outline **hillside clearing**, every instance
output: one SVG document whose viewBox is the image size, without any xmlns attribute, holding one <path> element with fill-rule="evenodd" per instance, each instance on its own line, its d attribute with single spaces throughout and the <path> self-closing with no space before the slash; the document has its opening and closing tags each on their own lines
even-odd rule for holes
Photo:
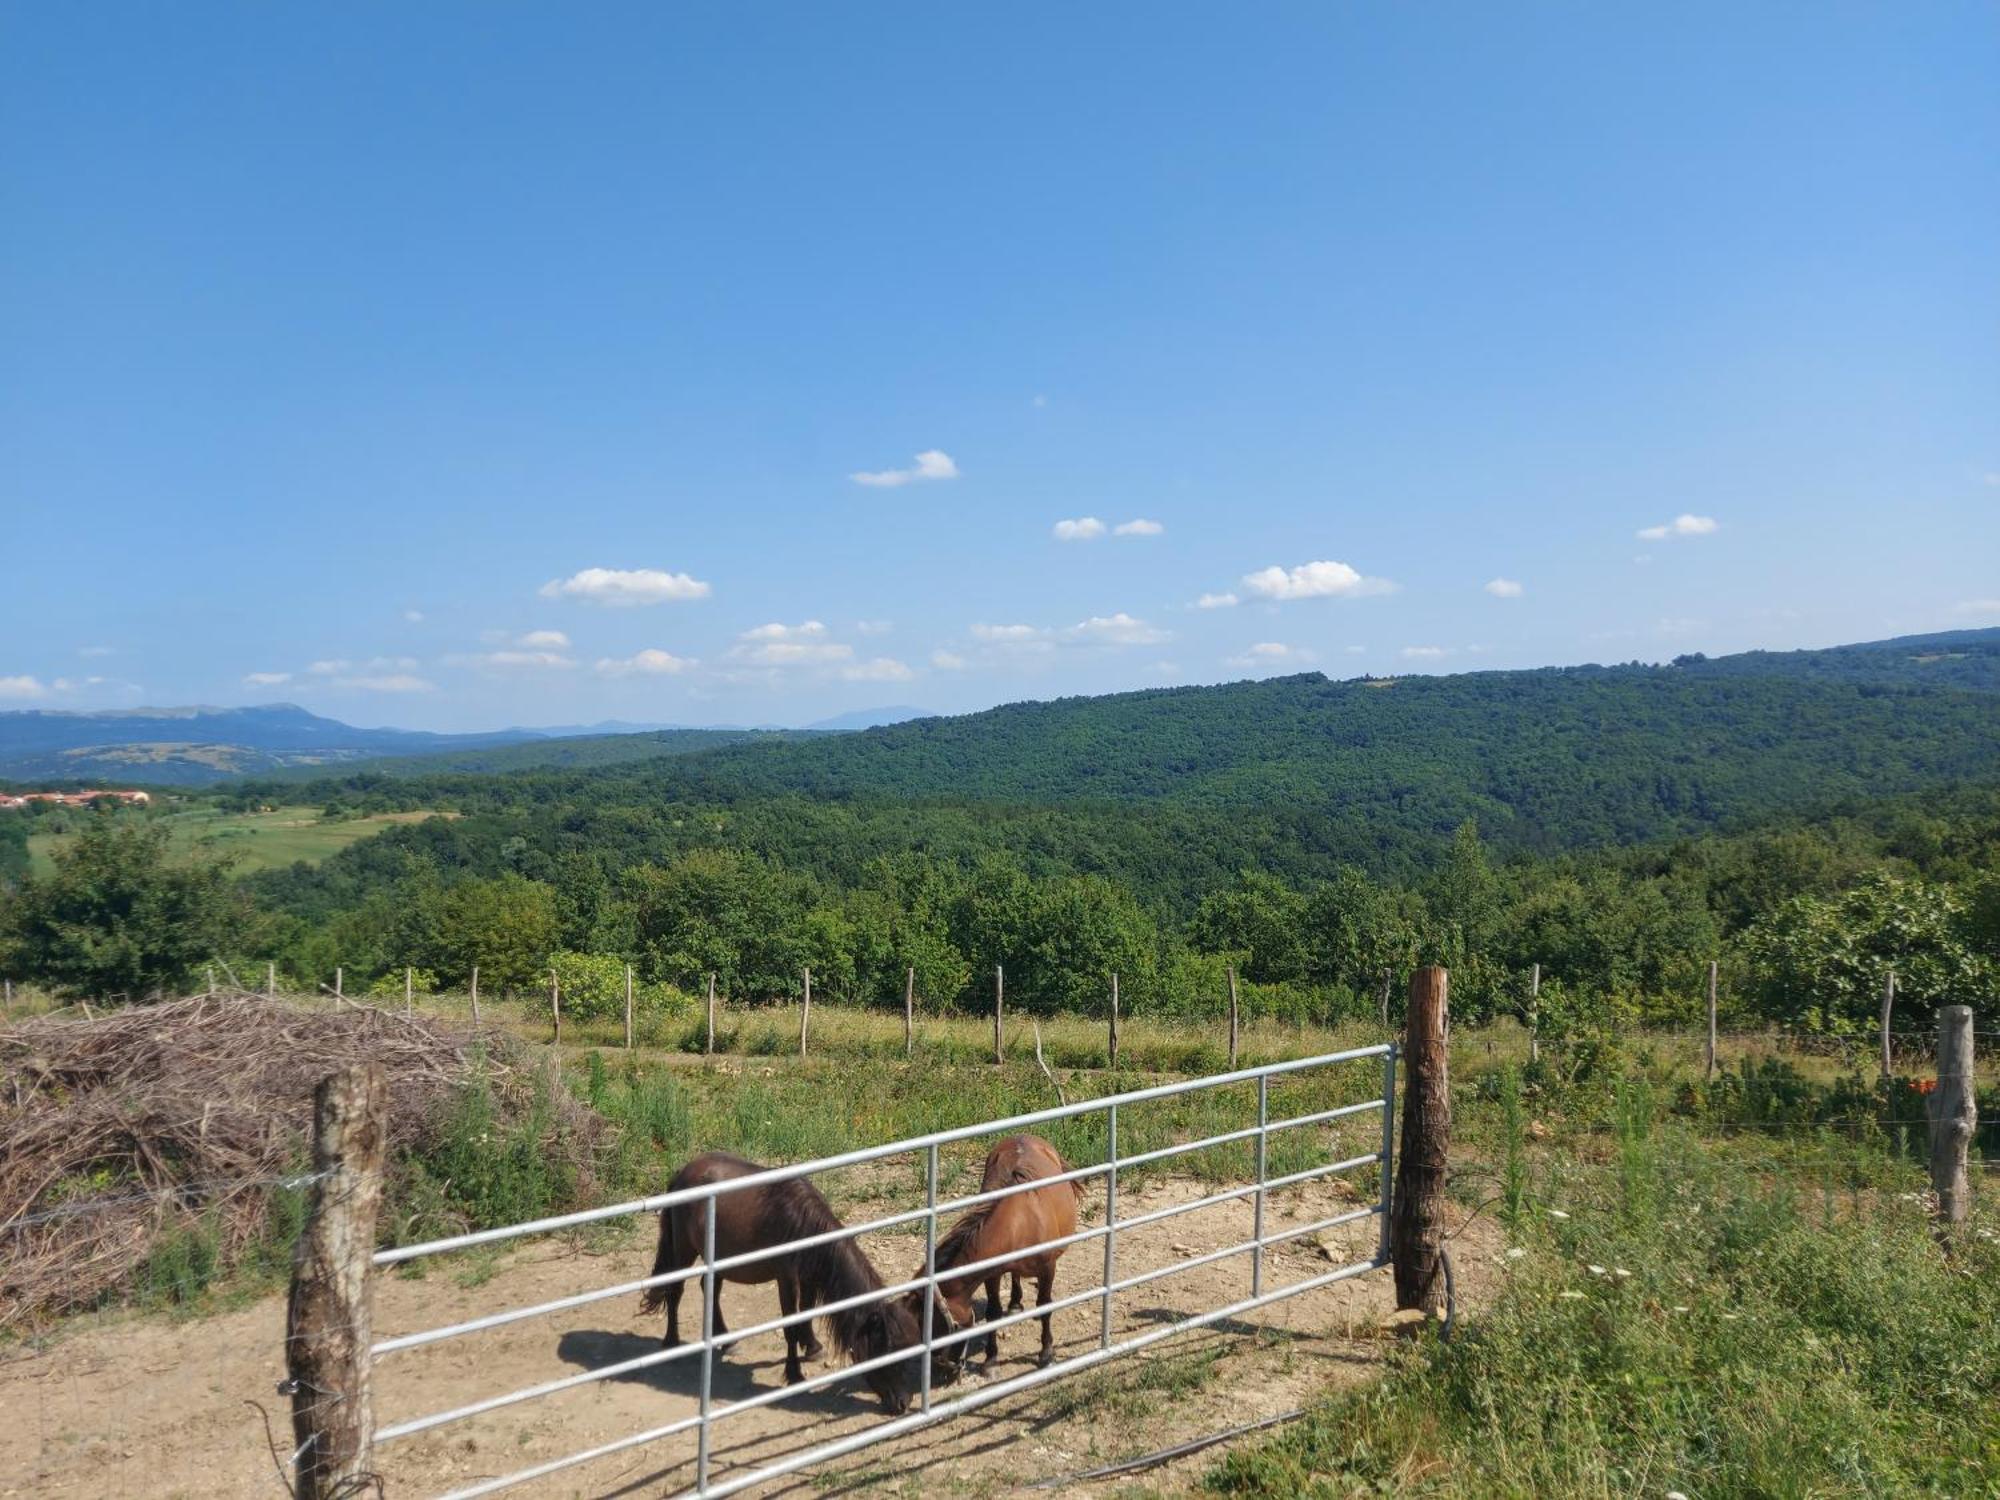
<svg viewBox="0 0 2000 1500">
<path fill-rule="evenodd" d="M 234 874 L 245 875 L 287 867 L 300 862 L 314 865 L 361 840 L 397 824 L 419 823 L 432 816 L 453 816 L 425 810 L 386 812 L 327 821 L 316 807 L 284 806 L 265 811 L 238 813 L 206 808 L 161 815 L 159 820 L 170 832 L 173 848 L 180 853 L 195 852 L 232 859 Z M 42 833 L 28 838 L 30 873 L 39 877 L 53 870 L 53 855 L 71 835 Z"/>
</svg>

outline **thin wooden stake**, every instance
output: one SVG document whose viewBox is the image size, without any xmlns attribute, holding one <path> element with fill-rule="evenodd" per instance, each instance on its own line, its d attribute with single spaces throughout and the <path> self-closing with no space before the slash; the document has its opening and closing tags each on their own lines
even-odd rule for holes
<svg viewBox="0 0 2000 1500">
<path fill-rule="evenodd" d="M 996 1066 L 1004 1063 L 1003 1033 L 1004 976 L 1002 966 L 996 963 L 995 974 L 995 994 L 993 1020 L 994 1062 Z"/>
<path fill-rule="evenodd" d="M 1108 1066 L 1115 1071 L 1118 1063 L 1119 1041 L 1119 982 L 1117 972 L 1111 973 L 1110 1004 L 1107 1044 Z"/>
<path fill-rule="evenodd" d="M 295 1249 L 287 1317 L 286 1349 L 295 1443 L 296 1494 L 302 1500 L 328 1500 L 362 1493 L 372 1473 L 372 1264 L 387 1134 L 387 1088 L 380 1063 L 367 1063 L 325 1079 L 316 1091 L 313 1163 L 316 1176 L 307 1223 Z"/>
<path fill-rule="evenodd" d="M 1539 1062 L 1539 1002 L 1540 966 L 1538 962 L 1532 965 L 1529 1006 L 1529 1043 L 1530 1063 Z"/>
<path fill-rule="evenodd" d="M 1386 1032 L 1390 1023 L 1390 1007 L 1392 988 L 1392 970 L 1385 968 L 1383 972 L 1380 999 L 1380 1017 L 1381 1025 Z"/>
<path fill-rule="evenodd" d="M 910 966 L 906 973 L 906 988 L 904 1000 L 904 1029 L 906 1058 L 913 1056 L 914 971 L 914 967 Z"/>
<path fill-rule="evenodd" d="M 343 969 L 337 965 L 334 993 L 338 1008 L 344 1002 L 343 983 Z"/>
<path fill-rule="evenodd" d="M 1228 1065 L 1232 1071 L 1236 1068 L 1238 1059 L 1239 1017 L 1238 987 L 1236 972 L 1232 964 L 1227 970 L 1229 1003 L 1228 1018 Z"/>
<path fill-rule="evenodd" d="M 13 988 L 11 978 L 5 978 L 4 983 L 4 993 L 0 995 L 0 1008 L 7 1012 L 11 1012 L 11 1008 L 13 996 Z"/>
<path fill-rule="evenodd" d="M 713 1055 L 715 1048 L 716 987 L 716 975 L 711 971 L 707 976 L 707 1003 L 706 1007 L 707 1027 L 705 1050 L 706 1055 Z"/>
<path fill-rule="evenodd" d="M 215 994 L 215 983 L 214 970 L 212 966 L 206 970 L 206 994 L 211 997 Z"/>
<path fill-rule="evenodd" d="M 812 983 L 810 966 L 806 966 L 803 971 L 803 995 L 799 1044 L 800 1059 L 807 1057 L 809 1020 L 812 994 Z"/>
<path fill-rule="evenodd" d="M 1718 962 L 1711 959 L 1708 966 L 1707 985 L 1707 1023 L 1708 1029 L 1706 1059 L 1706 1080 L 1712 1084 L 1717 1074 L 1717 1010 Z"/>
<path fill-rule="evenodd" d="M 275 997 L 275 963 L 267 960 L 267 969 L 266 998 L 271 999 Z"/>
<path fill-rule="evenodd" d="M 1389 1235 L 1398 1307 L 1430 1311 L 1445 1299 L 1441 1264 L 1451 1123 L 1448 1058 L 1448 973 L 1443 967 L 1421 967 L 1412 975 L 1402 1058 L 1404 1063 L 1402 1129 Z"/>
<path fill-rule="evenodd" d="M 1038 1019 L 1031 1020 L 1033 1031 L 1035 1060 L 1054 1090 L 1060 1106 L 1066 1107 L 1068 1101 L 1060 1083 L 1045 1060 L 1043 1052 Z"/>
<path fill-rule="evenodd" d="M 413 1011 L 413 971 L 411 967 L 406 966 L 405 979 L 405 1012 L 407 1018 Z"/>
<path fill-rule="evenodd" d="M 1975 1084 L 1975 1051 L 1972 1009 L 1967 1005 L 1942 1006 L 1938 1012 L 1938 1082 L 1928 1101 L 1931 1184 L 1937 1199 L 1937 1218 L 1948 1227 L 1963 1224 L 1970 1210 L 1969 1149 L 1978 1124 Z"/>
<path fill-rule="evenodd" d="M 625 966 L 624 1012 L 624 1043 L 626 1051 L 632 1050 L 634 1043 L 634 985 L 633 966 L 629 964 Z"/>
<path fill-rule="evenodd" d="M 476 1025 L 480 1019 L 480 1007 L 478 983 L 479 970 L 477 965 L 473 965 L 470 972 L 470 995 L 472 1018 Z"/>
<path fill-rule="evenodd" d="M 550 969 L 550 988 L 553 1028 L 553 1041 L 556 1046 L 561 1044 L 562 1021 L 559 978 L 555 968 Z"/>
<path fill-rule="evenodd" d="M 1886 1081 L 1893 1077 L 1892 1032 L 1892 1014 L 1895 992 L 1895 972 L 1890 968 L 1885 977 L 1880 1012 L 1881 1078 Z"/>
</svg>

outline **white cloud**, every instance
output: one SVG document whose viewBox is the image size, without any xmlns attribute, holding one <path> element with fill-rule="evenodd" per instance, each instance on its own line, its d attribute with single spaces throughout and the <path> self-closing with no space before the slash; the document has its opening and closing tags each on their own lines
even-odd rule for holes
<svg viewBox="0 0 2000 1500">
<path fill-rule="evenodd" d="M 1401 648 L 1399 656 L 1407 660 L 1431 660 L 1440 659 L 1449 654 L 1449 648 L 1430 645 L 1414 645 Z"/>
<path fill-rule="evenodd" d="M 77 655 L 84 658 L 100 658 L 114 654 L 115 648 L 103 645 L 87 645 L 78 648 Z"/>
<path fill-rule="evenodd" d="M 359 664 L 347 659 L 326 659 L 312 662 L 306 670 L 309 675 L 331 677 L 345 677 L 356 673 L 373 674 L 407 674 L 416 672 L 421 664 L 414 658 L 377 656 Z"/>
<path fill-rule="evenodd" d="M 534 650 L 567 650 L 571 644 L 570 638 L 563 631 L 543 629 L 526 632 L 517 638 L 516 644 L 522 648 Z"/>
<path fill-rule="evenodd" d="M 818 620 L 808 620 L 796 625 L 773 622 L 743 632 L 729 654 L 732 659 L 760 666 L 778 667 L 839 664 L 853 659 L 853 647 L 827 639 L 827 627 Z"/>
<path fill-rule="evenodd" d="M 446 658 L 448 664 L 502 670 L 533 669 L 565 669 L 575 667 L 576 661 L 558 651 L 503 649 L 490 652 Z"/>
<path fill-rule="evenodd" d="M 808 620 L 796 625 L 773 622 L 749 629 L 739 635 L 740 640 L 749 642 L 797 640 L 813 640 L 826 637 L 827 627 L 819 620 Z"/>
<path fill-rule="evenodd" d="M 1965 600 L 1954 606 L 1954 613 L 1968 615 L 2000 615 L 2000 598 Z"/>
<path fill-rule="evenodd" d="M 422 623 L 426 617 L 423 611 L 416 609 L 406 609 L 401 617 L 408 623 Z"/>
<path fill-rule="evenodd" d="M 1068 639 L 1085 642 L 1121 646 L 1158 644 L 1171 639 L 1171 633 L 1121 611 L 1109 616 L 1093 616 L 1069 628 L 1064 634 Z"/>
<path fill-rule="evenodd" d="M 849 474 L 852 481 L 863 486 L 893 488 L 915 482 L 949 480 L 960 478 L 960 472 L 951 457 L 940 450 L 933 449 L 917 453 L 911 467 L 878 471 L 863 471 Z"/>
<path fill-rule="evenodd" d="M 1057 541 L 1087 541 L 1103 536 L 1106 530 L 1105 524 L 1094 516 L 1060 520 L 1052 526 L 1052 534 Z"/>
<path fill-rule="evenodd" d="M 252 672 L 245 675 L 242 680 L 245 686 L 254 687 L 272 687 L 282 685 L 291 681 L 293 674 L 285 671 L 271 671 L 269 672 Z"/>
<path fill-rule="evenodd" d="M 594 672 L 611 678 L 635 675 L 677 675 L 697 665 L 695 659 L 680 657 L 659 648 L 645 648 L 628 657 L 620 659 L 602 658 L 595 663 Z"/>
<path fill-rule="evenodd" d="M 888 657 L 877 657 L 862 662 L 858 662 L 841 668 L 838 674 L 844 681 L 907 681 L 916 675 L 909 666 L 898 660 Z"/>
<path fill-rule="evenodd" d="M 1322 560 L 1287 569 L 1275 565 L 1244 576 L 1241 582 L 1251 593 L 1277 601 L 1322 597 L 1362 597 L 1390 592 L 1395 586 L 1387 580 L 1364 576 L 1346 563 Z"/>
<path fill-rule="evenodd" d="M 999 625 L 976 623 L 970 627 L 974 639 L 991 643 L 1023 643 L 1039 639 L 1045 634 L 1035 626 L 1020 624 Z"/>
<path fill-rule="evenodd" d="M 33 675 L 23 675 L 0 676 L 0 699 L 9 698 L 19 699 L 38 698 L 45 696 L 49 690 Z"/>
<path fill-rule="evenodd" d="M 933 651 L 930 656 L 931 665 L 937 669 L 955 671 L 967 668 L 967 660 L 961 655 L 947 650 L 939 649 Z"/>
<path fill-rule="evenodd" d="M 335 678 L 334 685 L 338 687 L 390 693 L 411 693 L 432 691 L 435 685 L 422 677 L 408 673 L 392 673 L 379 675 L 364 675 Z"/>
<path fill-rule="evenodd" d="M 352 662 L 342 659 L 327 659 L 312 662 L 306 670 L 310 675 L 333 676 L 351 671 L 353 666 Z"/>
<path fill-rule="evenodd" d="M 854 625 L 855 633 L 862 636 L 875 636 L 890 633 L 894 627 L 891 621 L 878 619 L 857 621 Z"/>
<path fill-rule="evenodd" d="M 1309 649 L 1278 642 L 1261 642 L 1250 645 L 1243 653 L 1224 659 L 1227 665 L 1248 668 L 1265 667 L 1283 664 L 1306 664 L 1315 660 L 1315 653 Z"/>
<path fill-rule="evenodd" d="M 1503 577 L 1497 577 L 1484 584 L 1484 591 L 1497 598 L 1512 599 L 1521 597 L 1524 593 L 1524 587 L 1520 582 Z"/>
<path fill-rule="evenodd" d="M 1636 532 L 1639 539 L 1649 541 L 1660 541 L 1711 534 L 1718 529 L 1718 522 L 1712 517 L 1683 513 L 1668 523 L 1644 528 Z"/>
<path fill-rule="evenodd" d="M 1206 610 L 1236 606 L 1240 601 L 1234 592 L 1226 592 L 1203 593 L 1194 604 L 1196 608 Z"/>
<path fill-rule="evenodd" d="M 552 579 L 538 590 L 543 598 L 569 598 L 610 607 L 634 607 L 705 598 L 711 593 L 711 585 L 682 572 L 674 573 L 653 569 L 586 568 L 565 579 Z"/>
<path fill-rule="evenodd" d="M 1163 524 L 1154 520 L 1138 518 L 1117 525 L 1114 529 L 1114 534 L 1120 537 L 1151 537 L 1163 534 L 1165 528 Z"/>
</svg>

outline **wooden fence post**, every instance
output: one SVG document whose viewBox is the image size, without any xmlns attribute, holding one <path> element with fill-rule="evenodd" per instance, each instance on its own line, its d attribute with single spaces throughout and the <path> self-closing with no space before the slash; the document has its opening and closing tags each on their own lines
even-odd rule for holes
<svg viewBox="0 0 2000 1500">
<path fill-rule="evenodd" d="M 338 1007 L 344 1001 L 343 986 L 343 969 L 337 965 L 334 994 Z"/>
<path fill-rule="evenodd" d="M 1108 1066 L 1115 1071 L 1117 1066 L 1119 1043 L 1118 1033 L 1119 1015 L 1119 984 L 1117 972 L 1111 973 L 1110 1008 L 1107 1046 Z"/>
<path fill-rule="evenodd" d="M 1886 1081 L 1893 1077 L 1892 1028 L 1892 1014 L 1895 990 L 1895 972 L 1890 968 L 1885 977 L 1880 1014 L 1881 1078 Z"/>
<path fill-rule="evenodd" d="M 1448 973 L 1440 966 L 1419 967 L 1411 978 L 1403 1053 L 1404 1064 L 1402 1126 L 1389 1237 L 1398 1308 L 1431 1309 L 1443 1302 L 1442 1253 L 1446 1180 L 1451 1123 L 1448 1064 Z"/>
<path fill-rule="evenodd" d="M 1236 1068 L 1238 1058 L 1239 1016 L 1238 988 L 1236 971 L 1232 965 L 1227 968 L 1229 1008 L 1228 1013 L 1228 1065 L 1232 1071 Z"/>
<path fill-rule="evenodd" d="M 799 1044 L 799 1052 L 802 1059 L 807 1056 L 809 1019 L 812 993 L 812 984 L 810 966 L 805 966 L 803 972 L 803 996 Z"/>
<path fill-rule="evenodd" d="M 995 976 L 995 990 L 993 1030 L 994 1050 L 994 1061 L 997 1066 L 1004 1062 L 1003 1039 L 1003 1020 L 1004 976 L 1002 966 L 996 963 Z"/>
<path fill-rule="evenodd" d="M 1930 1176 L 1937 1201 L 1938 1218 L 1948 1227 L 1964 1223 L 1970 1208 L 1969 1148 L 1977 1127 L 1973 1014 L 1969 1005 L 1942 1006 L 1938 1013 L 1938 1075 L 1936 1088 L 1929 1097 Z"/>
<path fill-rule="evenodd" d="M 904 1034 L 906 1059 L 913 1055 L 914 966 L 910 966 L 906 973 L 906 988 L 904 1000 Z"/>
<path fill-rule="evenodd" d="M 1717 1013 L 1718 963 L 1712 959 L 1708 964 L 1707 985 L 1707 1022 L 1706 1081 L 1712 1083 L 1717 1074 Z"/>
<path fill-rule="evenodd" d="M 470 973 L 470 995 L 472 1018 L 476 1025 L 480 1019 L 480 1007 L 478 985 L 478 965 L 472 965 Z"/>
<path fill-rule="evenodd" d="M 1381 1026 L 1386 1031 L 1390 1023 L 1390 1005 L 1392 989 L 1392 970 L 1383 970 L 1380 1003 Z"/>
<path fill-rule="evenodd" d="M 625 967 L 624 1011 L 624 1045 L 626 1050 L 631 1050 L 634 1044 L 634 981 L 633 966 L 628 963 Z"/>
<path fill-rule="evenodd" d="M 11 978 L 5 978 L 4 983 L 4 992 L 0 992 L 0 1013 L 11 1012 L 13 990 Z"/>
<path fill-rule="evenodd" d="M 381 1064 L 369 1062 L 323 1080 L 315 1094 L 314 1175 L 309 1218 L 295 1249 L 287 1317 L 286 1350 L 296 1449 L 296 1493 L 300 1500 L 329 1500 L 361 1493 L 370 1476 L 373 1427 L 370 1350 L 372 1343 L 372 1263 L 387 1133 L 387 1090 Z"/>
<path fill-rule="evenodd" d="M 711 971 L 707 976 L 707 1001 L 706 1008 L 707 1026 L 705 1054 L 712 1055 L 715 1048 L 715 1023 L 716 1001 L 715 974 Z"/>
<path fill-rule="evenodd" d="M 275 997 L 275 962 L 267 961 L 266 999 L 271 999 Z"/>
<path fill-rule="evenodd" d="M 406 966 L 405 981 L 405 1012 L 406 1018 L 413 1013 L 413 971 L 411 967 Z"/>
<path fill-rule="evenodd" d="M 556 1046 L 561 1044 L 562 1016 L 560 1002 L 560 994 L 559 975 L 555 969 L 551 968 L 549 976 L 553 1029 L 553 1042 Z"/>
<path fill-rule="evenodd" d="M 1529 1045 L 1530 1063 L 1539 1062 L 1539 1001 L 1540 967 L 1538 962 L 1532 965 L 1529 1004 Z"/>
<path fill-rule="evenodd" d="M 214 970 L 211 965 L 206 971 L 206 994 L 211 997 L 215 994 L 215 983 Z"/>
</svg>

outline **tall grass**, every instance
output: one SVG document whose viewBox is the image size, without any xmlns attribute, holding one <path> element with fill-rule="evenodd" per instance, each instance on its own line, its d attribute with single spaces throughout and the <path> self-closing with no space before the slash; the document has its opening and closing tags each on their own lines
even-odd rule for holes
<svg viewBox="0 0 2000 1500">
<path fill-rule="evenodd" d="M 1611 1158 L 1552 1152 L 1544 1172 L 1544 1211 L 1520 1215 L 1495 1304 L 1465 1319 L 1449 1345 L 1428 1339 L 1400 1350 L 1380 1384 L 1329 1401 L 1284 1436 L 1224 1460 L 1206 1479 L 1213 1492 L 1255 1496 L 1338 1496 L 1392 1492 L 1432 1496 L 1739 1496 L 1990 1495 L 2000 1493 L 2000 1247 L 1974 1230 L 1951 1258 L 1934 1242 L 1915 1175 L 1894 1166 L 1885 1191 L 1881 1156 L 1822 1135 L 1803 1156 L 1797 1142 L 1701 1140 L 1684 1122 L 1656 1120 L 1647 1089 L 1627 1088 L 1615 1104 Z"/>
</svg>

